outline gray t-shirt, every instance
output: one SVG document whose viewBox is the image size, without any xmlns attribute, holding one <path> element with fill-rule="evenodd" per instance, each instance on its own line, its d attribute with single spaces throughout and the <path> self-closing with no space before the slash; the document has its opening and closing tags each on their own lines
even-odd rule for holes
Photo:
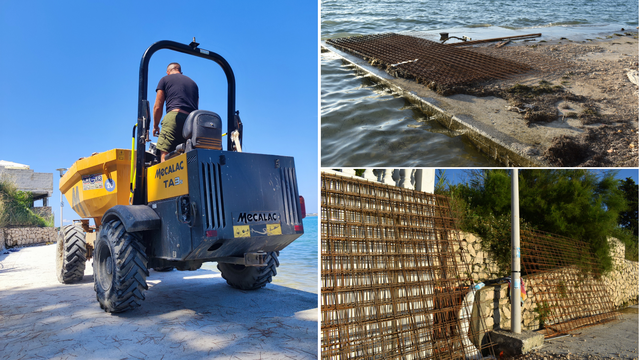
<svg viewBox="0 0 640 360">
<path fill-rule="evenodd" d="M 188 77 L 182 74 L 172 74 L 163 77 L 159 82 L 156 91 L 163 90 L 165 94 L 166 106 L 166 111 L 167 113 L 175 109 L 180 109 L 189 112 L 198 109 L 199 90 L 197 84 Z"/>
</svg>

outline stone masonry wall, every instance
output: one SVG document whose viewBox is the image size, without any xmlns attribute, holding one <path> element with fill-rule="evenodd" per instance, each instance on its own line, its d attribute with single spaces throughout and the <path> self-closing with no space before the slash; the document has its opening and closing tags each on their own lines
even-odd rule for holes
<svg viewBox="0 0 640 360">
<path fill-rule="evenodd" d="M 614 238 L 609 239 L 613 261 L 613 271 L 605 276 L 605 284 L 610 294 L 615 305 L 619 307 L 626 303 L 630 303 L 637 302 L 638 298 L 638 270 L 639 272 L 638 262 L 627 260 L 625 258 L 625 247 L 620 241 Z"/>
<path fill-rule="evenodd" d="M 471 269 L 471 276 L 475 282 L 481 282 L 487 280 L 500 278 L 498 265 L 488 252 L 483 251 L 479 238 L 472 234 L 468 233 L 460 232 L 461 246 L 461 253 L 464 258 L 466 263 L 470 265 Z"/>
<path fill-rule="evenodd" d="M 487 330 L 500 328 L 505 329 L 510 328 L 511 314 L 511 305 L 508 292 L 509 288 L 507 283 L 499 285 L 485 286 L 476 295 L 474 314 L 476 324 Z M 620 306 L 626 303 L 638 301 L 638 263 L 624 259 L 624 245 L 614 238 L 609 240 L 612 245 L 612 255 L 614 262 L 614 270 L 605 277 L 605 283 L 615 305 Z M 478 238 L 472 234 L 460 232 L 461 243 L 460 254 L 471 267 L 471 276 L 476 282 L 480 282 L 501 277 L 498 273 L 498 266 L 489 253 L 483 251 Z M 534 275 L 529 276 L 523 276 L 527 296 L 522 307 L 522 329 L 537 330 L 540 326 L 533 291 L 533 287 L 545 285 Z M 559 271 L 574 271 L 571 269 L 559 269 Z"/>
<path fill-rule="evenodd" d="M 55 228 L 51 227 L 25 227 L 23 228 L 4 228 L 0 229 L 5 242 L 6 247 L 12 247 L 42 244 L 49 242 L 57 242 L 57 232 Z"/>
</svg>

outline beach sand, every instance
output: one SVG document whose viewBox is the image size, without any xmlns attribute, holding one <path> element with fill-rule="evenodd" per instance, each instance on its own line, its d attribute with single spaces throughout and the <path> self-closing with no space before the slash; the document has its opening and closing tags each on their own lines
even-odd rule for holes
<svg viewBox="0 0 640 360">
<path fill-rule="evenodd" d="M 510 79 L 481 84 L 482 93 L 500 94 L 509 100 L 512 105 L 522 106 L 522 99 L 504 93 L 517 84 L 533 87 L 545 82 L 551 87 L 560 86 L 564 89 L 552 95 L 531 101 L 542 115 L 529 121 L 529 126 L 536 126 L 537 122 L 560 121 L 583 131 L 581 136 L 564 136 L 554 139 L 554 144 L 545 152 L 545 157 L 553 166 L 582 166 L 605 167 L 613 166 L 638 167 L 638 85 L 631 82 L 628 74 L 633 70 L 638 71 L 638 30 L 632 32 L 622 31 L 589 39 L 574 40 L 562 39 L 550 41 L 513 42 L 499 48 L 493 43 L 466 49 L 527 64 L 533 67 L 533 71 Z"/>
</svg>

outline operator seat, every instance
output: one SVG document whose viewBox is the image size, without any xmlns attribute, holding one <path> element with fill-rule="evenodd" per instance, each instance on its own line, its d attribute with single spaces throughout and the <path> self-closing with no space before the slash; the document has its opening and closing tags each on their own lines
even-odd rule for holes
<svg viewBox="0 0 640 360">
<path fill-rule="evenodd" d="M 220 116 L 214 112 L 203 110 L 195 110 L 190 113 L 185 121 L 182 133 L 183 138 L 187 141 L 184 147 L 184 152 L 188 152 L 195 148 L 200 148 L 216 150 L 222 150 L 222 122 Z"/>
</svg>

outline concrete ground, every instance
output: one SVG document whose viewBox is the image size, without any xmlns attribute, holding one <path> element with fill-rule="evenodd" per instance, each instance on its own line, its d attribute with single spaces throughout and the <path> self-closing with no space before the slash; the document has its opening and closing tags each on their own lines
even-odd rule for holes
<svg viewBox="0 0 640 360">
<path fill-rule="evenodd" d="M 620 320 L 612 321 L 604 324 L 575 330 L 568 337 L 560 337 L 556 339 L 546 339 L 542 348 L 537 351 L 544 354 L 569 355 L 571 359 L 590 358 L 638 359 L 639 355 L 638 349 L 639 331 L 638 305 L 623 310 Z"/>
<path fill-rule="evenodd" d="M 191 272 L 174 271 L 163 273 L 150 271 L 146 299 L 140 308 L 121 314 L 109 314 L 101 310 L 94 294 L 92 269 L 89 261 L 82 283 L 70 285 L 59 284 L 55 274 L 55 244 L 25 248 L 0 256 L 0 359 L 57 359 L 80 358 L 103 359 L 187 359 L 210 358 L 235 359 L 312 359 L 318 358 L 318 298 L 315 294 L 271 284 L 257 291 L 242 291 L 231 288 L 221 277 L 219 272 L 203 269 Z"/>
</svg>

